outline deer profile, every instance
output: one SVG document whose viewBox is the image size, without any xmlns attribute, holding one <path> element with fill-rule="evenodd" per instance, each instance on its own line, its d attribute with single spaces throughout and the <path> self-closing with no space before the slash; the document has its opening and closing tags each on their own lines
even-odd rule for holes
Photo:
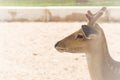
<svg viewBox="0 0 120 80">
<path fill-rule="evenodd" d="M 85 53 L 87 58 L 89 72 L 92 80 L 120 80 L 120 62 L 113 60 L 109 53 L 106 40 L 103 29 L 98 25 L 96 21 L 101 17 L 106 10 L 106 7 L 104 7 L 94 14 L 90 11 L 87 12 L 86 16 L 88 20 L 89 21 L 87 25 L 82 25 L 80 30 L 77 31 L 65 38 L 59 41 L 55 44 L 55 48 L 60 52 L 64 52 L 77 53 Z"/>
</svg>

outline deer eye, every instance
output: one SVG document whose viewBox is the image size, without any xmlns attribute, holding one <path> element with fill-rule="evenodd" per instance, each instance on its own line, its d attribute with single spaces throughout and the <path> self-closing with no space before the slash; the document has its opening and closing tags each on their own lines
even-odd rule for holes
<svg viewBox="0 0 120 80">
<path fill-rule="evenodd" d="M 79 34 L 78 34 L 76 38 L 77 39 L 83 39 L 83 35 Z"/>
</svg>

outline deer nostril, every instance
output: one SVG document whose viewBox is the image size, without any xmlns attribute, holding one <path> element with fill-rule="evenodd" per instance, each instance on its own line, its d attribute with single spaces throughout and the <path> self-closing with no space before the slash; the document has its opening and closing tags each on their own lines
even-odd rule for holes
<svg viewBox="0 0 120 80">
<path fill-rule="evenodd" d="M 55 44 L 55 48 L 59 45 L 60 41 Z"/>
</svg>

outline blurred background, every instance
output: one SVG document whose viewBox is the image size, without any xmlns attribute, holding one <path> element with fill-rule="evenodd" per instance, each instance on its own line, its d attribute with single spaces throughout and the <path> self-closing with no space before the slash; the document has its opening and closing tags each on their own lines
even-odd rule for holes
<svg viewBox="0 0 120 80">
<path fill-rule="evenodd" d="M 3 6 L 1 5 L 6 6 L 119 6 L 120 4 L 120 0 L 0 0 L 0 5 Z"/>
<path fill-rule="evenodd" d="M 34 8 L 19 8 L 15 7 L 17 8 L 0 8 L 0 21 L 3 22 L 86 22 L 87 20 L 85 15 L 88 9 L 89 10 L 90 10 L 94 12 L 94 13 L 101 8 L 99 7 L 55 7 L 57 8 L 53 7 L 49 7 L 37 8 L 32 7 Z M 107 11 L 105 13 L 99 20 L 99 22 L 120 22 L 120 8 L 118 7 L 108 7 Z"/>
</svg>

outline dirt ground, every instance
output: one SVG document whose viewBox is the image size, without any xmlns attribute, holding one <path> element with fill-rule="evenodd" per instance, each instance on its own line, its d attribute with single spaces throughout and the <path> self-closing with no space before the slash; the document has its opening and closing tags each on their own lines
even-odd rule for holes
<svg viewBox="0 0 120 80">
<path fill-rule="evenodd" d="M 27 23 L 20 23 L 14 22 L 16 23 L 0 23 L 0 80 L 90 80 L 85 54 L 78 54 L 64 53 L 60 53 L 55 50 L 54 46 L 56 42 L 62 39 L 72 33 L 80 29 L 81 25 L 86 23 L 80 23 L 76 22 L 72 23 L 53 23 L 55 22 L 47 23 L 31 23 L 33 22 Z M 118 23 L 100 23 L 100 24 L 103 28 L 105 32 L 111 56 L 116 60 L 120 60 L 120 42 L 119 44 L 120 38 L 120 24 Z"/>
</svg>

